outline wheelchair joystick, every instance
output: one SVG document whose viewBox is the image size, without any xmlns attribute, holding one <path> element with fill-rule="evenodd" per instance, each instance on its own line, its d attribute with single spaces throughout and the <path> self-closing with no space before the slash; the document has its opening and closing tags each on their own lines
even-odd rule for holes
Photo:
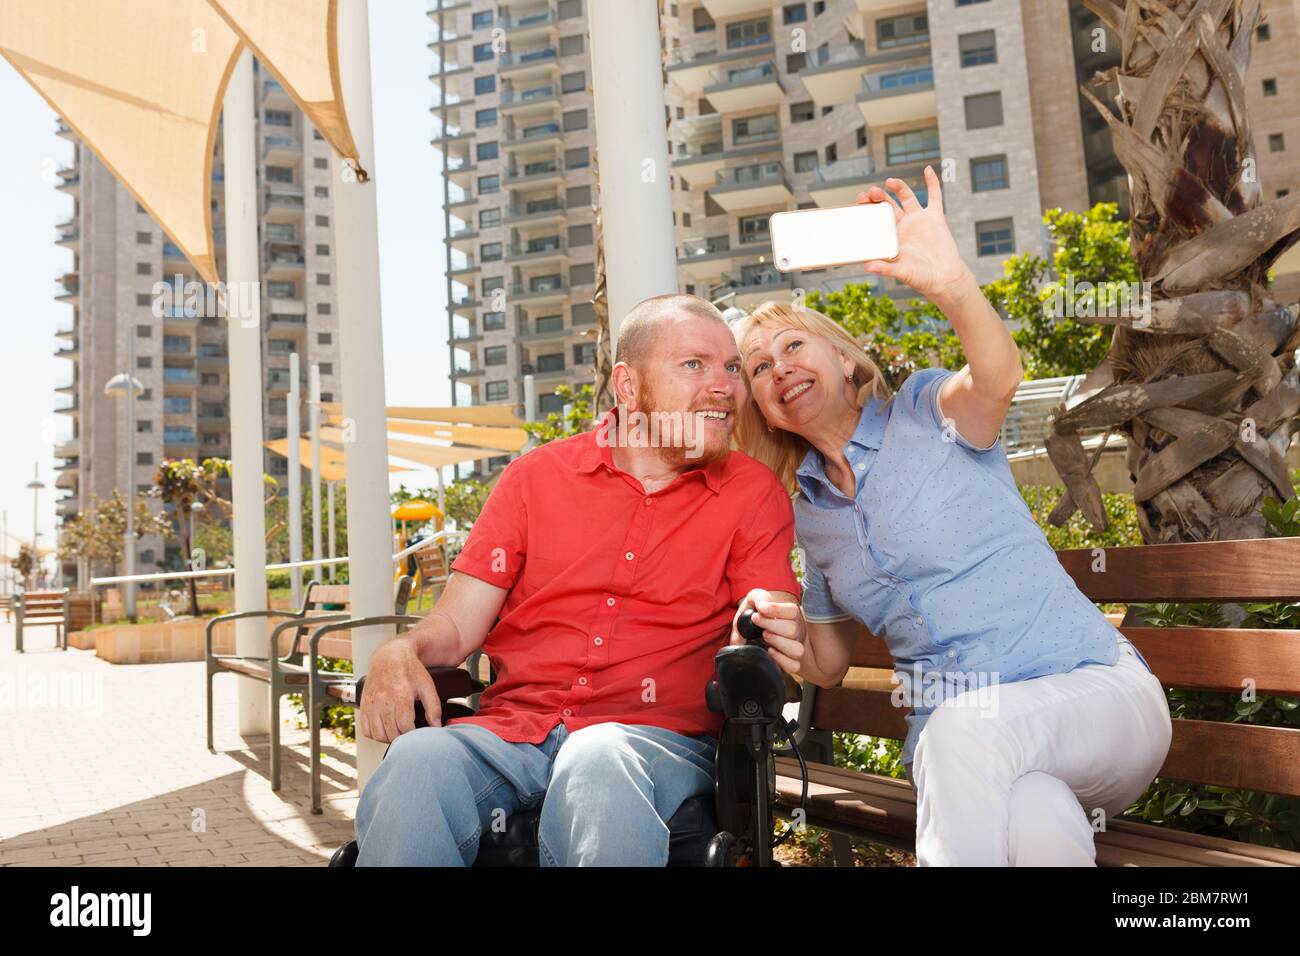
<svg viewBox="0 0 1300 956">
<path fill-rule="evenodd" d="M 747 608 L 737 620 L 737 630 L 747 643 L 723 647 L 715 656 L 715 680 L 709 683 L 706 696 L 710 709 L 723 714 L 724 722 L 716 757 L 716 804 L 720 831 L 709 844 L 706 866 L 771 866 L 772 820 L 770 809 L 775 790 L 775 770 L 771 752 L 778 729 L 785 728 L 782 713 L 786 695 L 783 674 L 767 652 L 763 639 L 763 629 L 753 621 L 754 611 Z"/>
</svg>

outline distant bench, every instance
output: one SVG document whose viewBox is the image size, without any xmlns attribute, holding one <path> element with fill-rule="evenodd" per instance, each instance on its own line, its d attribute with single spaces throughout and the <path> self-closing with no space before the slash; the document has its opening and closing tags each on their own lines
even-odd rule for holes
<svg viewBox="0 0 1300 956">
<path fill-rule="evenodd" d="M 18 594 L 14 598 L 15 628 L 15 647 L 17 652 L 24 653 L 24 632 L 27 627 L 52 626 L 56 631 L 56 646 L 66 651 L 69 619 L 69 591 L 64 589 L 56 591 L 29 591 Z"/>
</svg>

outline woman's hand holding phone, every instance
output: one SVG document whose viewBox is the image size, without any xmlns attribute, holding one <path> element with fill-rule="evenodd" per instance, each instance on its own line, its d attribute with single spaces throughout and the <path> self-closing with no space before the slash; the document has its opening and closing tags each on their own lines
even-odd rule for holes
<svg viewBox="0 0 1300 956">
<path fill-rule="evenodd" d="M 884 184 L 901 201 L 901 209 L 879 185 L 856 197 L 858 204 L 886 202 L 893 208 L 899 240 L 899 254 L 892 260 L 874 259 L 865 263 L 866 272 L 895 279 L 909 286 L 945 310 L 973 291 L 979 293 L 978 284 L 962 259 L 944 216 L 941 186 L 937 175 L 929 164 L 924 169 L 928 204 L 923 208 L 914 192 L 902 179 L 888 178 Z"/>
</svg>

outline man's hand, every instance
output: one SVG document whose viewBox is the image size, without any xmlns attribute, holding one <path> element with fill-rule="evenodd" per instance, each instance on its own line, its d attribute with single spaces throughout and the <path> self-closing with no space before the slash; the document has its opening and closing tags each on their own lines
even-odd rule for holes
<svg viewBox="0 0 1300 956">
<path fill-rule="evenodd" d="M 780 668 L 787 673 L 798 676 L 805 651 L 806 627 L 800 605 L 787 592 L 772 592 L 762 589 L 754 589 L 741 601 L 733 621 L 730 644 L 735 645 L 746 643 L 737 628 L 740 614 L 750 607 L 756 610 L 753 622 L 763 628 L 765 641 L 769 653 Z"/>
<path fill-rule="evenodd" d="M 411 640 L 399 637 L 386 642 L 371 657 L 359 717 L 361 733 L 368 738 L 380 742 L 392 742 L 400 735 L 414 729 L 414 701 L 418 698 L 423 705 L 428 726 L 441 726 L 441 710 L 435 683 L 421 661 Z"/>
</svg>

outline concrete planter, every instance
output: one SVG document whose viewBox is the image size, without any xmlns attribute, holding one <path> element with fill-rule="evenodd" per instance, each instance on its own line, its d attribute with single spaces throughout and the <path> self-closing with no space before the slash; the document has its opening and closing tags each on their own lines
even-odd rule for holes
<svg viewBox="0 0 1300 956">
<path fill-rule="evenodd" d="M 200 661 L 204 659 L 206 625 L 209 619 L 183 619 L 174 621 L 133 624 L 119 624 L 97 629 L 83 636 L 90 638 L 97 656 L 111 663 L 128 664 L 189 661 Z M 214 637 L 214 651 L 218 653 L 234 653 L 235 630 L 232 624 L 217 628 Z"/>
</svg>

